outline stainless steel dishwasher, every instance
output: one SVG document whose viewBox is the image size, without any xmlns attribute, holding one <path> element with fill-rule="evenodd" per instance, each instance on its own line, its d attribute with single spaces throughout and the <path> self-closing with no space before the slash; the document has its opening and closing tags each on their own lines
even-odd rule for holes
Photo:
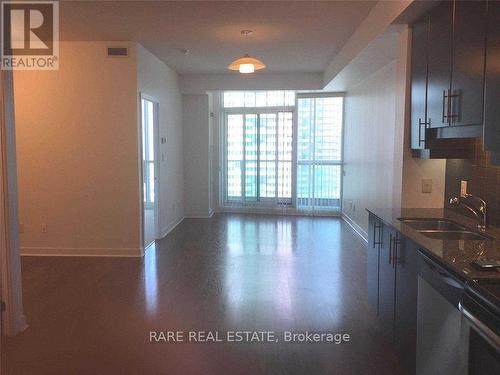
<svg viewBox="0 0 500 375">
<path fill-rule="evenodd" d="M 464 347 L 461 343 L 462 332 L 461 327 L 462 315 L 458 308 L 464 289 L 464 284 L 456 278 L 449 272 L 423 252 L 419 250 L 418 269 L 418 296 L 417 329 L 417 375 L 463 375 L 467 374 L 467 353 L 464 353 Z"/>
<path fill-rule="evenodd" d="M 500 374 L 500 279 L 481 279 L 468 282 L 463 296 L 460 302 L 459 307 L 462 314 L 462 344 L 466 355 L 468 367 L 468 375 L 495 375 Z"/>
</svg>

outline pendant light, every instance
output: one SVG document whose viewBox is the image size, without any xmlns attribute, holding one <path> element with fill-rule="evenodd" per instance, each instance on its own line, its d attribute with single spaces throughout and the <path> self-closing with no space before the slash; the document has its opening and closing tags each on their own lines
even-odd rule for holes
<svg viewBox="0 0 500 375">
<path fill-rule="evenodd" d="M 263 62 L 258 59 L 247 54 L 237 59 L 231 63 L 227 68 L 231 70 L 238 71 L 243 74 L 253 73 L 257 70 L 266 68 L 266 66 Z M 241 36 L 248 37 L 253 34 L 253 30 L 241 30 Z"/>
<path fill-rule="evenodd" d="M 263 62 L 256 58 L 252 57 L 247 54 L 237 59 L 231 63 L 228 67 L 228 69 L 238 71 L 243 74 L 253 73 L 257 70 L 266 68 L 266 66 Z"/>
</svg>

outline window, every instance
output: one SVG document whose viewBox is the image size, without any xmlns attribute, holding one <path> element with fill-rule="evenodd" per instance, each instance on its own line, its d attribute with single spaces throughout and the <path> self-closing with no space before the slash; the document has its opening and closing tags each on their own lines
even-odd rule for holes
<svg viewBox="0 0 500 375">
<path fill-rule="evenodd" d="M 272 107 L 278 107 L 295 106 L 295 93 L 292 91 L 228 91 L 224 93 L 223 100 L 224 108 L 239 108 Z"/>
<path fill-rule="evenodd" d="M 225 124 L 223 141 L 225 154 L 224 183 L 224 205 L 270 205 L 310 210 L 338 210 L 340 206 L 342 126 L 342 97 L 298 97 L 298 114 L 295 107 L 296 94 L 290 91 L 230 91 L 223 94 Z M 293 128 L 297 115 L 297 129 Z"/>
<path fill-rule="evenodd" d="M 342 148 L 343 97 L 298 97 L 297 152 L 297 207 L 312 210 L 340 210 L 341 194 Z"/>
</svg>

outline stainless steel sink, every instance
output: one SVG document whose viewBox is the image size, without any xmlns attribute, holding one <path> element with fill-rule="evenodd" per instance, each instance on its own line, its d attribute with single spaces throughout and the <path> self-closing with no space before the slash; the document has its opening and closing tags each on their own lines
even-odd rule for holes
<svg viewBox="0 0 500 375">
<path fill-rule="evenodd" d="M 494 238 L 488 235 L 472 231 L 465 227 L 452 221 L 444 219 L 420 218 L 400 218 L 399 220 L 425 236 L 433 239 L 446 240 L 477 240 L 482 241 L 489 240 L 493 240 Z"/>
<path fill-rule="evenodd" d="M 481 241 L 492 240 L 493 238 L 487 235 L 474 232 L 466 230 L 459 230 L 455 231 L 449 230 L 418 230 L 425 236 L 433 239 L 448 240 L 476 240 Z"/>
<path fill-rule="evenodd" d="M 414 229 L 420 231 L 426 230 L 449 231 L 467 231 L 467 228 L 449 220 L 441 219 L 415 218 L 400 218 L 399 220 Z"/>
</svg>

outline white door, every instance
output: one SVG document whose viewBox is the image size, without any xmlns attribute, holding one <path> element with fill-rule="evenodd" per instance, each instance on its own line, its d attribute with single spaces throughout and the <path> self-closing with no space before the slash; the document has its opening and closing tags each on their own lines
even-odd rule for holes
<svg viewBox="0 0 500 375">
<path fill-rule="evenodd" d="M 141 94 L 142 151 L 142 177 L 143 199 L 143 238 L 145 247 L 159 237 L 158 224 L 158 177 L 159 171 L 158 164 L 159 144 L 158 140 L 159 136 L 159 124 L 158 120 L 159 104 L 153 99 Z"/>
</svg>

